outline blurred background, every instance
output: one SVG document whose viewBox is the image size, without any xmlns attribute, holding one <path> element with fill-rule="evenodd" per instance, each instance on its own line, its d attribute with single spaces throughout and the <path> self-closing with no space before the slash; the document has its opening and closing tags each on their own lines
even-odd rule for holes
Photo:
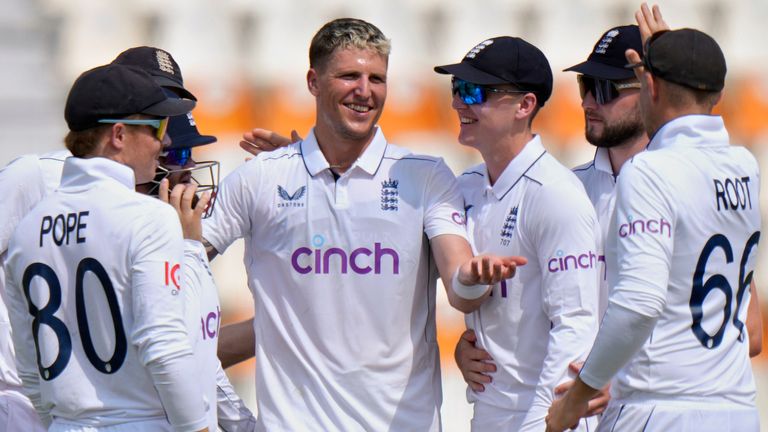
<svg viewBox="0 0 768 432">
<path fill-rule="evenodd" d="M 443 156 L 456 173 L 479 160 L 478 155 L 457 144 L 458 120 L 450 108 L 449 77 L 434 74 L 432 66 L 456 62 L 478 42 L 499 35 L 520 36 L 544 50 L 555 72 L 555 93 L 533 124 L 549 151 L 570 167 L 589 161 L 595 151 L 583 140 L 583 118 L 574 74 L 559 71 L 586 59 L 600 35 L 612 26 L 634 23 L 635 1 L 621 0 L 392 0 L 375 2 L 363 0 L 215 0 L 0 0 L 0 157 L 0 167 L 19 155 L 62 148 L 66 127 L 63 118 L 63 104 L 72 82 L 82 71 L 111 61 L 123 49 L 144 44 L 168 50 L 181 66 L 186 85 L 199 99 L 194 115 L 201 133 L 219 136 L 219 142 L 196 151 L 195 159 L 218 159 L 224 176 L 248 156 L 237 146 L 241 133 L 254 127 L 269 128 L 287 136 L 293 128 L 305 137 L 314 120 L 314 102 L 305 86 L 310 37 L 328 20 L 348 15 L 375 23 L 392 41 L 387 108 L 380 122 L 389 140 L 419 152 Z M 768 34 L 764 27 L 768 19 L 768 0 L 671 0 L 658 2 L 671 27 L 696 27 L 717 38 L 727 56 L 728 70 L 725 94 L 717 109 L 724 117 L 733 141 L 750 149 L 768 173 Z M 443 423 L 446 431 L 468 431 L 471 408 L 466 402 L 464 384 L 452 361 L 453 347 L 464 327 L 462 315 L 450 309 L 444 297 L 440 299 L 438 320 L 444 379 Z M 213 266 L 222 297 L 225 323 L 251 317 L 253 300 L 247 288 L 240 244 L 215 260 Z M 768 429 L 768 354 L 753 360 L 764 432 Z M 255 410 L 253 361 L 227 371 L 245 400 Z M 768 298 L 768 254 L 762 241 L 756 279 L 762 298 Z M 760 200 L 765 218 L 766 201 Z"/>
</svg>

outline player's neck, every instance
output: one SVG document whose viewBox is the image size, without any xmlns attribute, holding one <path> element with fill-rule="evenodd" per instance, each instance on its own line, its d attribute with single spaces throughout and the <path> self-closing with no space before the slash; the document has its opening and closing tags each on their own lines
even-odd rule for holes
<svg viewBox="0 0 768 432">
<path fill-rule="evenodd" d="M 363 153 L 372 141 L 375 135 L 375 129 L 373 129 L 368 137 L 360 139 L 344 137 L 320 127 L 315 127 L 315 135 L 319 147 L 330 167 L 335 172 L 340 174 L 346 172 Z"/>
<path fill-rule="evenodd" d="M 514 158 L 521 153 L 527 143 L 533 139 L 533 135 L 529 128 L 523 132 L 514 134 L 504 139 L 485 147 L 480 150 L 488 171 L 490 184 L 493 185 Z"/>
<path fill-rule="evenodd" d="M 608 148 L 609 159 L 614 176 L 618 175 L 624 163 L 638 153 L 644 150 L 648 143 L 648 136 L 644 133 L 619 145 Z"/>
</svg>

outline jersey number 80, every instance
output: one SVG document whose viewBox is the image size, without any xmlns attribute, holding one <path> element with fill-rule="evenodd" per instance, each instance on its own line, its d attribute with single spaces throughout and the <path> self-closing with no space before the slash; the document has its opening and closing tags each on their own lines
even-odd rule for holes
<svg viewBox="0 0 768 432">
<path fill-rule="evenodd" d="M 105 269 L 95 258 L 85 258 L 78 264 L 75 283 L 75 296 L 77 323 L 83 348 L 90 363 L 100 372 L 110 374 L 117 372 L 125 360 L 127 349 L 127 341 L 116 295 L 113 286 Z M 61 286 L 55 271 L 49 266 L 43 263 L 34 263 L 27 267 L 22 278 L 22 285 L 29 308 L 29 313 L 33 316 L 32 329 L 36 350 L 39 373 L 44 380 L 49 381 L 59 376 L 67 365 L 71 356 L 72 346 L 71 336 L 64 322 L 54 315 L 61 305 Z M 115 336 L 115 347 L 111 358 L 105 361 L 100 358 L 95 349 L 91 335 L 85 306 L 84 287 L 84 277 L 89 272 L 93 273 L 99 281 L 104 291 L 111 315 Z M 42 364 L 39 340 L 40 325 L 46 325 L 55 333 L 58 342 L 59 350 L 55 360 L 48 367 Z M 48 303 L 39 309 L 33 302 L 30 293 L 31 281 L 36 277 L 41 277 L 47 284 L 49 291 Z"/>
<path fill-rule="evenodd" d="M 706 243 L 699 257 L 693 277 L 692 291 L 689 305 L 692 313 L 692 324 L 691 328 L 695 336 L 704 348 L 713 349 L 720 345 L 730 318 L 732 298 L 734 294 L 732 286 L 725 276 L 721 274 L 714 274 L 705 281 L 703 280 L 707 263 L 714 250 L 718 248 L 722 249 L 725 255 L 726 263 L 732 263 L 734 259 L 732 246 L 728 238 L 721 234 L 715 234 Z M 744 341 L 744 324 L 739 318 L 739 313 L 745 293 L 749 288 L 753 275 L 752 271 L 745 274 L 748 259 L 753 248 L 757 246 L 761 232 L 757 231 L 750 236 L 745 245 L 740 262 L 738 288 L 735 293 L 736 299 L 736 306 L 732 321 L 738 332 L 738 341 Z M 725 297 L 724 314 L 723 322 L 714 335 L 708 334 L 702 326 L 703 313 L 702 306 L 705 299 L 710 292 L 715 289 L 721 290 Z"/>
</svg>

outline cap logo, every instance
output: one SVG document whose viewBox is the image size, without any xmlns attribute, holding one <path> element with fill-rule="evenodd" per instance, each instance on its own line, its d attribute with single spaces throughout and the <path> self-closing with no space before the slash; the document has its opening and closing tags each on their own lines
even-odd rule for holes
<svg viewBox="0 0 768 432">
<path fill-rule="evenodd" d="M 489 39 L 482 42 L 477 45 L 473 48 L 466 54 L 465 59 L 474 59 L 477 55 L 479 53 L 486 48 L 494 43 L 494 41 Z"/>
<path fill-rule="evenodd" d="M 196 126 L 195 120 L 194 119 L 190 111 L 186 115 L 190 126 Z"/>
<path fill-rule="evenodd" d="M 156 50 L 156 57 L 158 64 L 160 70 L 170 74 L 174 76 L 174 70 L 172 61 L 169 54 L 167 52 L 160 50 Z"/>
<path fill-rule="evenodd" d="M 618 29 L 613 29 L 606 33 L 596 48 L 595 51 L 596 54 L 605 54 L 610 44 L 614 39 L 620 33 Z"/>
</svg>

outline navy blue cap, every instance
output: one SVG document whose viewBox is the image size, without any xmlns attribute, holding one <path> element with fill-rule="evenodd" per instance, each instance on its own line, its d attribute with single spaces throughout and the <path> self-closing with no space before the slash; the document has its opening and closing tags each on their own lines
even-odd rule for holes
<svg viewBox="0 0 768 432">
<path fill-rule="evenodd" d="M 592 52 L 586 61 L 565 69 L 564 71 L 574 71 L 597 79 L 620 80 L 635 78 L 634 72 L 630 69 L 625 69 L 626 61 L 625 53 L 627 49 L 633 49 L 643 56 L 643 49 L 641 36 L 638 25 L 628 25 L 613 28 L 604 33 L 595 45 Z"/>
<path fill-rule="evenodd" d="M 161 117 L 170 117 L 188 112 L 194 108 L 195 104 L 193 100 L 168 97 L 160 86 L 142 68 L 115 64 L 110 64 L 86 71 L 77 78 L 69 92 L 65 106 L 65 119 L 71 131 L 82 131 L 99 125 L 98 120 L 108 118 L 123 118 L 137 114 L 143 114 Z"/>
<path fill-rule="evenodd" d="M 169 121 L 167 132 L 173 143 L 167 149 L 177 149 L 193 147 L 210 144 L 217 141 L 216 136 L 201 135 L 198 130 L 194 119 L 191 112 L 171 117 Z"/>
<path fill-rule="evenodd" d="M 173 89 L 180 97 L 193 100 L 197 100 L 195 96 L 183 86 L 183 79 L 179 65 L 171 55 L 166 51 L 158 48 L 146 46 L 140 46 L 128 49 L 119 54 L 112 62 L 114 64 L 120 64 L 140 67 L 150 74 L 159 85 L 164 87 Z"/>
<path fill-rule="evenodd" d="M 684 28 L 681 29 L 655 33 L 648 41 L 646 56 L 643 61 L 649 72 L 658 78 L 696 90 L 713 91 L 721 91 L 724 87 L 724 82 L 727 71 L 726 61 L 723 53 L 717 42 L 710 36 L 696 29 Z"/>
<path fill-rule="evenodd" d="M 538 106 L 542 106 L 551 95 L 553 86 L 553 75 L 548 61 L 543 53 L 533 45 L 520 38 L 507 36 L 502 36 L 486 40 L 472 48 L 459 63 L 434 67 L 435 72 L 442 74 L 450 74 L 460 79 L 476 84 L 489 85 L 512 84 L 519 88 L 537 94 Z"/>
</svg>

